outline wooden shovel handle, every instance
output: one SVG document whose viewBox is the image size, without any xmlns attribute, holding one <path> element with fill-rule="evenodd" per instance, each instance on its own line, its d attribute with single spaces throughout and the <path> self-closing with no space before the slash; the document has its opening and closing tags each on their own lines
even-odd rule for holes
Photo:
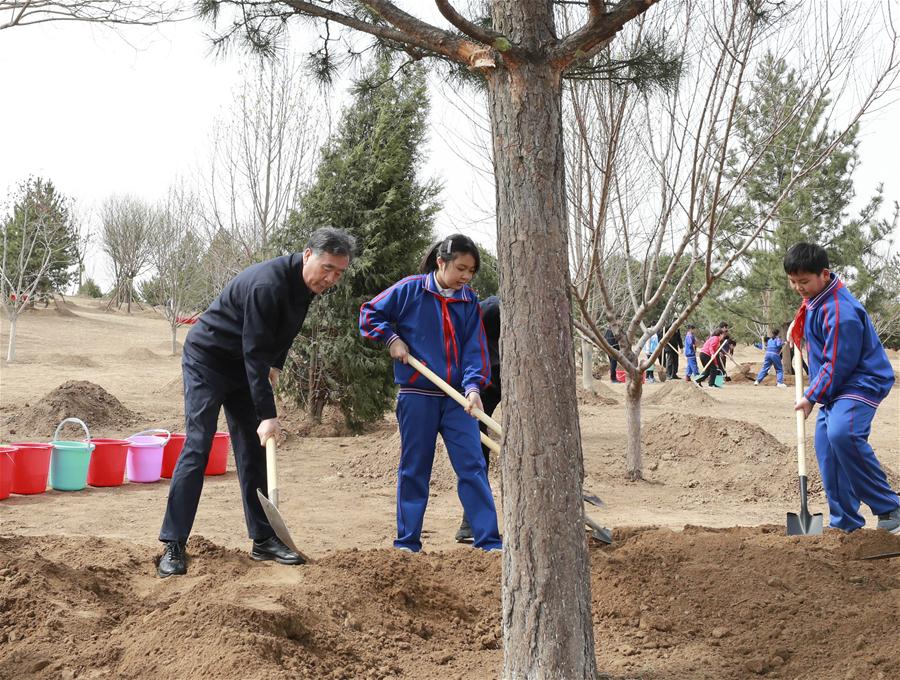
<svg viewBox="0 0 900 680">
<path fill-rule="evenodd" d="M 275 507 L 278 507 L 278 493 L 277 474 L 276 451 L 276 442 L 274 436 L 266 440 L 266 453 L 267 485 L 267 497 Z"/>
<path fill-rule="evenodd" d="M 468 407 L 468 403 L 467 399 L 445 381 L 427 367 L 420 361 L 411 355 L 408 355 L 408 361 L 411 366 L 466 409 Z M 476 408 L 472 411 L 476 417 L 495 433 L 502 436 L 502 428 L 497 422 L 481 410 Z"/>
<path fill-rule="evenodd" d="M 806 476 L 805 433 L 805 414 L 801 411 L 796 411 L 796 425 L 797 447 L 798 471 L 800 477 Z M 803 385 L 802 362 L 802 357 L 801 348 L 795 345 L 793 348 L 793 355 L 792 362 L 794 370 L 795 382 L 795 402 L 799 402 L 804 397 Z"/>
</svg>

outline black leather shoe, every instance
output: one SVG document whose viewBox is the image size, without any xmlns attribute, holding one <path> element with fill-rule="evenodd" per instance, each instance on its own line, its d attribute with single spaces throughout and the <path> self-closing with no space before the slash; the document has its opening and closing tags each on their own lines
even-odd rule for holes
<svg viewBox="0 0 900 680">
<path fill-rule="evenodd" d="M 473 535 L 471 527 L 466 518 L 464 517 L 458 530 L 455 535 L 455 540 L 460 543 L 467 543 L 473 541 Z"/>
<path fill-rule="evenodd" d="M 261 541 L 254 540 L 250 554 L 252 559 L 260 561 L 273 560 L 281 564 L 290 565 L 301 565 L 306 563 L 305 559 L 297 553 L 288 548 L 277 536 L 273 536 L 268 539 Z"/>
<path fill-rule="evenodd" d="M 174 575 L 182 575 L 186 574 L 187 569 L 186 565 L 187 557 L 184 544 L 179 541 L 168 541 L 163 554 L 160 558 L 157 567 L 157 572 L 159 577 L 164 578 Z"/>
</svg>

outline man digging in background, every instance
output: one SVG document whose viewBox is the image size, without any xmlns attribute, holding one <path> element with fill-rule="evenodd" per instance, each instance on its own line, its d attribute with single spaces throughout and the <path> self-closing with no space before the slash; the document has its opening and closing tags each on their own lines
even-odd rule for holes
<svg viewBox="0 0 900 680">
<path fill-rule="evenodd" d="M 159 538 L 166 546 L 156 568 L 160 578 L 187 573 L 186 543 L 195 517 L 203 485 L 205 469 L 220 410 L 224 406 L 232 442 L 248 532 L 253 542 L 250 555 L 255 560 L 274 560 L 283 564 L 302 564 L 305 560 L 276 537 L 257 496 L 256 489 L 267 489 L 264 443 L 282 431 L 277 417 L 273 391 L 288 352 L 302 326 L 312 299 L 337 283 L 349 265 L 355 245 L 353 237 L 341 230 L 325 228 L 313 232 L 304 252 L 284 256 L 250 266 L 230 281 L 193 327 L 184 341 L 182 365 L 184 386 L 186 439 L 171 481 L 165 516 Z"/>
</svg>

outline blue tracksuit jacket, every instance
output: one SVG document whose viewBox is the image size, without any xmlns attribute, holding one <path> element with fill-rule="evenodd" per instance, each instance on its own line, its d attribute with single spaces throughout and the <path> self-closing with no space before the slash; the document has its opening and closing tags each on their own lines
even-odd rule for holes
<svg viewBox="0 0 900 680">
<path fill-rule="evenodd" d="M 894 382 L 893 370 L 882 344 L 865 309 L 833 273 L 831 281 L 816 297 L 806 301 L 805 334 L 809 356 L 809 386 L 805 395 L 812 403 L 829 404 L 838 399 L 855 399 L 876 407 L 888 394 Z"/>
<path fill-rule="evenodd" d="M 696 353 L 696 342 L 693 334 L 694 333 L 690 332 L 685 336 L 684 347 L 685 356 L 689 358 L 691 357 L 695 357 Z"/>
<path fill-rule="evenodd" d="M 489 350 L 477 296 L 467 285 L 447 299 L 441 296 L 433 273 L 406 277 L 361 306 L 359 325 L 363 337 L 380 341 L 388 345 L 399 337 L 407 344 L 412 354 L 454 387 L 461 388 L 466 395 L 473 391 L 479 391 L 489 385 L 491 375 Z M 394 382 L 401 386 L 401 392 L 416 391 L 440 392 L 410 366 L 394 361 Z"/>
</svg>

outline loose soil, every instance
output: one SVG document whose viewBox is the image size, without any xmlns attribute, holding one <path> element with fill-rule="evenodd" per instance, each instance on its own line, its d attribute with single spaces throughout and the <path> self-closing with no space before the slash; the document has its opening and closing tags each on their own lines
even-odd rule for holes
<svg viewBox="0 0 900 680">
<path fill-rule="evenodd" d="M 233 460 L 224 476 L 207 478 L 191 541 L 189 575 L 164 581 L 155 577 L 157 539 L 169 482 L 9 497 L 0 506 L 0 678 L 392 678 L 485 680 L 500 676 L 500 556 L 482 553 L 452 540 L 462 514 L 446 454 L 439 443 L 423 538 L 425 552 L 412 556 L 389 549 L 395 530 L 395 491 L 399 441 L 393 413 L 364 435 L 349 435 L 329 412 L 321 429 L 310 428 L 301 413 L 279 404 L 291 434 L 279 450 L 280 510 L 296 541 L 318 560 L 310 566 L 290 567 L 251 561 Z M 579 397 L 586 490 L 598 494 L 607 505 L 589 510 L 596 522 L 614 529 L 613 547 L 590 544 L 594 628 L 599 666 L 609 679 L 732 680 L 751 678 L 900 678 L 900 559 L 858 561 L 863 556 L 900 550 L 900 539 L 873 530 L 808 537 L 784 536 L 785 511 L 798 511 L 792 391 L 748 385 L 735 378 L 715 393 L 678 381 L 645 386 L 642 408 L 645 481 L 624 480 L 624 385 L 599 383 L 598 394 Z M 96 436 L 122 436 L 150 427 L 183 428 L 180 357 L 170 355 L 169 329 L 154 313 L 105 312 L 96 301 L 78 298 L 63 317 L 53 309 L 30 311 L 19 320 L 19 364 L 1 362 L 3 438 L 48 438 L 62 417 L 81 416 Z M 895 391 L 878 410 L 870 439 L 895 486 L 900 465 L 900 395 Z M 811 446 L 808 442 L 812 512 L 826 512 Z M 745 365 L 761 362 L 763 353 L 739 347 L 737 360 Z M 499 456 L 492 456 L 491 483 L 500 509 Z M 22 422 L 42 407 L 43 420 Z M 16 419 L 17 435 L 9 435 L 9 420 Z"/>
</svg>

